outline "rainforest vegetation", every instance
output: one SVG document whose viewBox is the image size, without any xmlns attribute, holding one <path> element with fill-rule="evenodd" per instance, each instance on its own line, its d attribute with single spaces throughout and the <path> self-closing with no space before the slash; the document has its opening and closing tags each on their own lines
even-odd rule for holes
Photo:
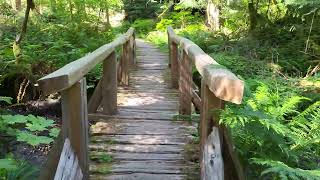
<svg viewBox="0 0 320 180">
<path fill-rule="evenodd" d="M 246 83 L 242 105 L 227 104 L 225 110 L 221 112 L 220 123 L 230 128 L 235 145 L 247 179 L 320 179 L 320 0 L 314 0 L 107 0 L 0 0 L 0 179 L 34 179 L 42 166 L 34 160 L 35 154 L 45 156 L 52 143 L 59 133 L 61 114 L 59 110 L 59 94 L 53 94 L 48 97 L 43 97 L 37 86 L 37 80 L 47 74 L 113 40 L 117 35 L 126 31 L 130 26 L 135 28 L 138 37 L 153 43 L 164 51 L 168 51 L 166 27 L 171 25 L 178 34 L 191 40 L 198 45 L 217 62 L 229 69 Z M 97 84 L 101 74 L 101 67 L 97 66 L 86 78 L 88 82 L 88 93 Z M 199 87 L 201 77 L 194 67 L 193 78 Z M 28 154 L 17 150 L 22 147 L 33 152 Z"/>
</svg>

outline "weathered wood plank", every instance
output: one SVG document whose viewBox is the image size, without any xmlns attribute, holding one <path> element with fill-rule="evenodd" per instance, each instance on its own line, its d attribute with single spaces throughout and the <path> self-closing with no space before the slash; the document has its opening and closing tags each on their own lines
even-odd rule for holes
<svg viewBox="0 0 320 180">
<path fill-rule="evenodd" d="M 114 51 L 116 47 L 123 44 L 127 42 L 132 35 L 135 29 L 130 28 L 127 33 L 119 37 L 112 42 L 101 47 L 97 49 L 93 52 L 79 59 L 68 64 L 54 72 L 38 80 L 38 82 L 44 94 L 48 94 L 60 91 L 68 88 L 80 80 L 93 68 L 99 63 L 103 61 L 106 58 Z"/>
<path fill-rule="evenodd" d="M 101 88 L 102 86 L 102 101 L 103 113 L 109 115 L 115 114 L 117 111 L 117 70 L 116 65 L 117 65 L 115 52 L 112 52 L 103 63 L 103 74 Z"/>
<path fill-rule="evenodd" d="M 201 107 L 201 99 L 194 89 L 192 89 L 192 101 L 196 108 L 198 108 L 200 111 Z"/>
<path fill-rule="evenodd" d="M 88 118 L 87 111 L 86 82 L 85 78 L 62 92 L 62 130 L 64 139 L 69 138 L 72 146 L 78 158 L 79 162 L 83 175 L 85 179 L 89 177 L 88 160 Z"/>
<path fill-rule="evenodd" d="M 219 118 L 217 110 L 223 109 L 224 105 L 223 101 L 216 97 L 215 96 L 210 90 L 206 84 L 204 80 L 202 80 L 201 85 L 201 98 L 202 102 L 200 118 L 200 151 L 202 155 L 203 153 L 203 149 L 206 143 L 208 137 L 211 132 L 214 125 L 218 126 Z M 204 168 L 202 163 L 201 166 L 201 172 L 204 172 Z M 201 163 L 202 159 L 200 159 Z"/>
<path fill-rule="evenodd" d="M 189 122 L 175 122 L 159 120 L 137 120 L 119 119 L 115 118 L 113 119 L 105 120 L 101 119 L 97 122 L 92 124 L 91 131 L 93 135 L 99 134 L 110 135 L 165 135 L 170 139 L 172 135 L 177 135 L 174 137 L 182 137 L 186 139 L 191 130 L 196 131 L 195 127 L 192 127 Z"/>
<path fill-rule="evenodd" d="M 174 42 L 180 46 L 191 60 L 193 61 L 198 71 L 205 80 L 205 82 L 209 87 L 209 88 L 215 95 L 217 97 L 223 100 L 235 103 L 240 104 L 242 100 L 244 88 L 244 82 L 239 79 L 231 72 L 224 67 L 220 65 L 212 58 L 208 55 L 198 46 L 191 41 L 185 38 L 176 35 L 171 27 L 168 27 L 168 33 L 170 41 Z"/>
<path fill-rule="evenodd" d="M 173 161 L 181 161 L 183 162 L 185 158 L 183 154 L 159 153 L 134 153 L 116 152 L 108 152 L 107 154 L 111 156 L 112 157 L 114 161 L 124 161 L 122 160 L 131 161 L 143 161 L 154 160 Z M 101 152 L 93 151 L 90 153 L 94 154 L 98 154 Z"/>
<path fill-rule="evenodd" d="M 191 61 L 186 53 L 187 52 L 183 52 L 182 62 L 181 63 L 180 69 L 179 71 L 180 73 L 179 78 L 180 76 L 179 83 L 180 96 L 179 109 L 179 113 L 183 115 L 191 115 L 191 105 L 192 101 L 191 97 L 192 93 L 192 66 Z"/>
<path fill-rule="evenodd" d="M 118 152 L 123 152 L 142 153 L 146 153 L 169 154 L 167 153 L 174 154 L 180 154 L 184 150 L 183 146 L 179 145 L 135 145 L 129 144 L 131 145 L 119 144 L 95 144 L 91 143 L 89 146 L 91 151 L 100 151 L 111 152 L 109 151 Z"/>
<path fill-rule="evenodd" d="M 179 86 L 179 69 L 180 69 L 178 61 L 178 47 L 176 43 L 172 42 L 169 39 L 169 57 L 170 61 L 171 77 L 172 87 L 177 89 Z"/>
<path fill-rule="evenodd" d="M 184 175 L 165 174 L 157 174 L 139 173 L 129 173 L 127 174 L 120 174 L 102 175 L 93 175 L 92 174 L 91 179 L 100 180 L 152 180 L 182 180 L 186 178 L 188 176 Z"/>
<path fill-rule="evenodd" d="M 123 44 L 122 49 L 122 53 L 121 58 L 122 56 L 121 63 L 121 83 L 124 85 L 128 85 L 129 83 L 129 72 L 130 64 L 129 60 L 130 62 L 129 52 L 130 54 L 129 43 L 127 42 Z"/>
<path fill-rule="evenodd" d="M 183 169 L 190 169 L 187 164 L 184 163 L 179 161 L 171 161 L 153 160 L 150 160 L 146 161 L 126 161 L 114 162 L 111 167 L 110 172 L 113 173 L 141 173 L 160 174 L 183 174 Z M 107 165 L 103 163 L 91 163 L 90 166 L 90 171 L 93 173 L 99 173 L 99 169 L 104 167 Z"/>
<path fill-rule="evenodd" d="M 206 180 L 224 180 L 224 167 L 222 153 L 222 149 L 220 141 L 219 133 L 219 129 L 217 127 L 213 127 L 211 134 L 208 137 L 204 146 L 203 151 L 201 165 L 203 167 L 201 173 L 201 179 Z"/>
<path fill-rule="evenodd" d="M 63 149 L 61 154 L 59 162 L 55 175 L 54 180 L 82 180 L 83 176 L 82 172 L 77 170 L 79 167 L 78 161 L 77 157 L 72 148 L 69 139 L 67 138 L 64 143 Z"/>
<path fill-rule="evenodd" d="M 101 103 L 102 97 L 102 79 L 100 79 L 94 91 L 94 92 L 90 98 L 88 105 L 88 112 L 90 113 L 94 113 L 96 112 L 98 108 Z"/>
<path fill-rule="evenodd" d="M 109 142 L 113 141 L 117 143 L 118 144 L 129 144 L 150 145 L 185 145 L 187 141 L 188 137 L 182 137 L 184 136 L 176 137 L 180 135 L 178 134 L 172 135 L 171 136 L 165 135 L 143 134 L 131 135 L 122 135 L 116 134 L 118 135 L 97 135 L 92 137 L 91 140 L 96 143 Z"/>
</svg>

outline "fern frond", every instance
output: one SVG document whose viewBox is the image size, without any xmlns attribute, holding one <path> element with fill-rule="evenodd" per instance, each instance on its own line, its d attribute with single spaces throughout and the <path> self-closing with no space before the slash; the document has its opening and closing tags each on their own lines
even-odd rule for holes
<svg viewBox="0 0 320 180">
<path fill-rule="evenodd" d="M 316 180 L 320 178 L 320 169 L 310 170 L 305 170 L 303 169 L 290 167 L 284 163 L 280 161 L 268 160 L 257 158 L 252 158 L 251 161 L 256 164 L 259 165 L 269 167 L 261 173 L 261 176 L 264 176 L 268 174 L 272 174 L 277 175 L 279 178 L 284 179 L 294 179 L 301 180 L 299 179 L 312 180 Z"/>
</svg>

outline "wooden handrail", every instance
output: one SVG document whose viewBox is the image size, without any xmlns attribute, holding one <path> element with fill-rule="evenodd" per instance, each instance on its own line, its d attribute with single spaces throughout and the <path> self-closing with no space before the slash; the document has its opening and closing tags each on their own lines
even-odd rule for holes
<svg viewBox="0 0 320 180">
<path fill-rule="evenodd" d="M 89 179 L 88 134 L 89 130 L 88 119 L 88 111 L 91 113 L 96 111 L 101 104 L 103 114 L 110 115 L 117 112 L 117 91 L 118 79 L 121 84 L 128 85 L 129 67 L 135 64 L 135 38 L 134 29 L 130 28 L 125 34 L 120 36 L 110 43 L 102 46 L 93 52 L 79 59 L 68 64 L 54 72 L 38 80 L 39 85 L 42 91 L 45 95 L 56 92 L 61 92 L 62 116 L 62 129 L 58 139 L 55 142 L 47 162 L 44 167 L 48 168 L 41 170 L 40 180 L 54 179 L 59 159 L 56 157 L 60 157 L 63 142 L 68 138 L 70 141 L 70 149 L 74 150 L 75 159 L 79 160 L 77 161 L 83 175 L 83 179 Z M 103 74 L 88 104 L 87 102 L 87 88 L 85 75 L 100 62 L 103 62 Z M 119 61 L 117 62 L 116 48 L 120 46 L 122 48 Z M 90 106 L 88 109 L 87 104 Z"/>
<path fill-rule="evenodd" d="M 244 85 L 243 81 L 239 79 L 231 72 L 224 67 L 220 65 L 211 57 L 204 52 L 199 46 L 195 44 L 191 41 L 187 39 L 177 35 L 169 25 L 168 30 L 168 34 L 170 43 L 174 43 L 184 50 L 187 55 L 189 59 L 193 61 L 198 71 L 205 80 L 206 84 L 208 85 L 210 90 L 220 99 L 238 104 L 241 104 L 243 93 Z"/>
<path fill-rule="evenodd" d="M 242 167 L 236 153 L 234 151 L 234 146 L 229 132 L 227 128 L 219 124 L 219 111 L 224 108 L 224 101 L 228 101 L 237 104 L 241 104 L 244 88 L 244 82 L 226 68 L 220 65 L 212 58 L 203 51 L 198 45 L 187 39 L 177 35 L 171 27 L 167 27 L 167 31 L 168 35 L 169 53 L 171 72 L 172 88 L 179 88 L 180 93 L 179 106 L 179 113 L 183 115 L 191 115 L 191 104 L 193 103 L 200 111 L 200 126 L 199 130 L 200 138 L 200 159 L 201 179 L 205 180 L 210 179 L 220 180 L 227 179 L 234 179 L 243 180 L 244 178 Z M 192 74 L 192 67 L 193 63 L 201 76 L 201 98 L 198 96 L 193 87 Z"/>
<path fill-rule="evenodd" d="M 115 49 L 115 48 L 124 44 L 134 35 L 134 28 L 130 28 L 125 34 L 120 36 L 116 39 L 110 43 L 102 46 L 94 51 L 79 59 L 68 64 L 48 75 L 38 80 L 39 85 L 45 95 L 52 93 L 61 91 L 70 87 L 74 84 L 80 80 L 92 69 L 99 63 L 106 59 Z"/>
</svg>

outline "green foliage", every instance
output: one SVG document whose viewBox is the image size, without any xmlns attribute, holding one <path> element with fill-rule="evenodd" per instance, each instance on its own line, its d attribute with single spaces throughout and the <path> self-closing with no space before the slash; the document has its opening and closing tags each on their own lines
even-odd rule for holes
<svg viewBox="0 0 320 180">
<path fill-rule="evenodd" d="M 301 169 L 319 169 L 318 165 L 314 162 L 319 158 L 320 150 L 318 146 L 320 134 L 319 125 L 320 127 L 320 100 L 313 103 L 307 98 L 298 95 L 302 91 L 280 81 L 272 80 L 267 81 L 247 80 L 244 103 L 240 106 L 229 105 L 221 116 L 221 122 L 232 128 L 233 134 L 240 154 L 244 162 L 258 167 L 253 168 L 258 170 L 253 173 L 255 177 L 259 171 L 263 175 L 270 173 L 275 174 L 283 179 L 287 176 L 292 179 L 290 172 L 296 172 L 296 176 L 306 178 L 302 175 L 309 175 L 308 179 L 317 179 L 319 174 L 314 174 L 316 170 L 305 171 Z M 271 167 L 271 169 L 263 169 L 266 165 Z M 257 159 L 263 159 L 267 161 L 257 161 Z M 295 167 L 293 169 L 287 166 Z"/>
<path fill-rule="evenodd" d="M 20 180 L 24 180 L 35 179 L 39 170 L 33 166 L 28 163 L 24 161 L 16 160 L 12 158 L 12 154 L 11 156 L 9 155 L 8 157 L 4 159 L 0 159 L 0 179 L 3 180 L 15 180 L 19 179 Z"/>
<path fill-rule="evenodd" d="M 26 116 L 20 115 L 0 115 L 0 132 L 2 132 L 8 134 L 8 135 L 16 137 L 18 142 L 19 141 L 24 142 L 33 146 L 35 146 L 41 144 L 48 144 L 52 142 L 53 140 L 52 136 L 53 137 L 57 137 L 58 133 L 59 133 L 59 129 L 55 128 L 51 128 L 55 125 L 53 120 L 42 118 L 44 117 L 38 117 L 31 115 Z M 44 136 L 39 134 L 49 131 L 49 132 L 50 137 Z M 22 130 L 21 131 L 22 128 L 26 128 Z"/>
<path fill-rule="evenodd" d="M 298 168 L 293 168 L 288 166 L 282 162 L 279 161 L 265 160 L 254 158 L 252 160 L 253 163 L 264 166 L 267 166 L 268 168 L 264 170 L 261 174 L 261 176 L 272 174 L 276 175 L 276 177 L 285 180 L 291 179 L 296 180 L 304 179 L 309 180 L 316 180 L 320 178 L 320 170 L 305 170 Z"/>
<path fill-rule="evenodd" d="M 124 8 L 126 15 L 126 20 L 130 21 L 128 22 L 133 22 L 138 19 L 142 19 L 155 18 L 157 14 L 158 13 L 159 13 L 161 9 L 160 9 L 162 5 L 156 1 L 140 0 L 130 1 L 132 0 L 124 0 Z"/>
<path fill-rule="evenodd" d="M 0 96 L 0 103 L 2 101 L 8 103 L 6 104 L 11 104 L 12 103 L 12 99 L 14 98 L 8 97 Z"/>
<path fill-rule="evenodd" d="M 153 29 L 155 25 L 155 21 L 151 19 L 138 19 L 136 20 L 135 20 L 133 24 L 131 26 L 135 28 L 136 33 L 141 36 L 145 36 L 146 35 L 152 30 L 153 30 Z"/>
<path fill-rule="evenodd" d="M 90 155 L 90 159 L 99 163 L 111 163 L 113 160 L 112 156 L 104 152 L 95 152 L 95 153 Z"/>
</svg>

